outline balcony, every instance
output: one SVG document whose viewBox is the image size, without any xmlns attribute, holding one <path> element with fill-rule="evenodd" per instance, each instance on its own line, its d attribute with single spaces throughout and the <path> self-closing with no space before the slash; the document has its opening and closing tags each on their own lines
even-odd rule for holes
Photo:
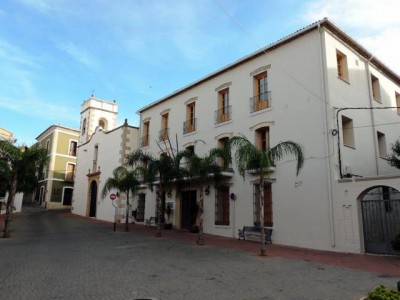
<svg viewBox="0 0 400 300">
<path fill-rule="evenodd" d="M 232 107 L 233 106 L 229 105 L 215 111 L 215 125 L 231 120 L 231 115 Z"/>
<path fill-rule="evenodd" d="M 188 120 L 183 123 L 183 134 L 191 133 L 192 132 L 196 131 L 196 128 L 197 118 L 192 119 Z"/>
<path fill-rule="evenodd" d="M 164 141 L 168 139 L 169 133 L 169 128 L 166 128 L 159 131 L 159 141 Z"/>
<path fill-rule="evenodd" d="M 151 136 L 147 135 L 145 135 L 141 137 L 140 142 L 140 147 L 144 147 L 149 146 L 149 137 Z"/>
<path fill-rule="evenodd" d="M 252 113 L 271 107 L 271 91 L 267 91 L 267 92 L 259 94 L 257 96 L 250 98 L 250 113 Z"/>
<path fill-rule="evenodd" d="M 65 176 L 65 181 L 72 182 L 74 181 L 74 172 L 67 172 Z"/>
</svg>

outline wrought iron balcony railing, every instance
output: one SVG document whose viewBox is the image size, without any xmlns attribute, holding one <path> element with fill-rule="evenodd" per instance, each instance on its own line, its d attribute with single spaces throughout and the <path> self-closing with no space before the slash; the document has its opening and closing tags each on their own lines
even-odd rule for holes
<svg viewBox="0 0 400 300">
<path fill-rule="evenodd" d="M 70 182 L 74 181 L 74 172 L 67 172 L 65 177 L 65 181 L 69 181 Z"/>
<path fill-rule="evenodd" d="M 197 118 L 192 119 L 188 120 L 183 123 L 183 134 L 186 134 L 197 130 L 196 129 Z"/>
<path fill-rule="evenodd" d="M 145 136 L 142 136 L 140 142 L 140 146 L 143 147 L 149 146 L 149 137 L 151 136 L 147 135 L 143 135 Z"/>
<path fill-rule="evenodd" d="M 219 124 L 223 122 L 225 122 L 231 120 L 231 115 L 232 107 L 233 106 L 229 105 L 215 111 L 215 124 Z"/>
<path fill-rule="evenodd" d="M 259 94 L 251 98 L 250 99 L 250 111 L 251 113 L 255 112 L 271 107 L 271 91 L 267 91 L 267 92 Z"/>
<path fill-rule="evenodd" d="M 169 133 L 169 128 L 166 128 L 159 131 L 159 141 L 163 141 L 168 139 Z"/>
</svg>

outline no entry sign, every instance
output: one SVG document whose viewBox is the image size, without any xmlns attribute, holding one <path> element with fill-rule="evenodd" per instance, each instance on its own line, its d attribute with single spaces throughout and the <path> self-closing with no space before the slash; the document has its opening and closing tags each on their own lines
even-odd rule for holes
<svg viewBox="0 0 400 300">
<path fill-rule="evenodd" d="M 109 197 L 110 197 L 111 200 L 115 200 L 117 197 L 115 193 L 111 193 Z"/>
</svg>

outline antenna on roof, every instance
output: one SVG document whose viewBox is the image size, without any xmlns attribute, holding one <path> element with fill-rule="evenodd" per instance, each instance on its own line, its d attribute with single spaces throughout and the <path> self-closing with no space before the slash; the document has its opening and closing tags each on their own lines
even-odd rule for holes
<svg viewBox="0 0 400 300">
<path fill-rule="evenodd" d="M 91 93 L 91 97 L 94 97 L 95 90 L 92 90 Z"/>
</svg>

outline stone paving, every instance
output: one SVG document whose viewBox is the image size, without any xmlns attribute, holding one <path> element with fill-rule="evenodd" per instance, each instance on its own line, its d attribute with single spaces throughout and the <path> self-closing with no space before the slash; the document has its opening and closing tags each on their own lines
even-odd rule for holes
<svg viewBox="0 0 400 300">
<path fill-rule="evenodd" d="M 112 226 L 106 226 L 100 222 L 91 222 L 81 218 L 66 217 L 65 212 L 45 211 L 31 208 L 22 213 L 15 215 L 12 222 L 12 239 L 0 239 L 0 299 L 256 299 L 359 299 L 368 291 L 381 284 L 394 288 L 397 277 L 290 258 L 272 256 L 264 258 L 236 249 L 206 245 L 200 247 L 181 239 L 165 238 L 155 238 L 143 231 L 138 230 L 127 233 L 122 231 L 112 232 Z"/>
</svg>

